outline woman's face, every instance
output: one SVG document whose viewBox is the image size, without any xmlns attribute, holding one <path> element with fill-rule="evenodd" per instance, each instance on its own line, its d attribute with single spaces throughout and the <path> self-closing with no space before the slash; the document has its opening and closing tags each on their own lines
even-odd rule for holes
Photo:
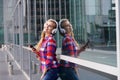
<svg viewBox="0 0 120 80">
<path fill-rule="evenodd" d="M 44 25 L 44 29 L 43 29 L 45 33 L 50 34 L 52 33 L 52 31 L 56 25 L 55 23 L 51 21 L 47 21 Z"/>
<path fill-rule="evenodd" d="M 66 31 L 66 33 L 71 33 L 72 31 L 72 27 L 69 21 L 64 21 L 62 24 L 63 27 Z"/>
</svg>

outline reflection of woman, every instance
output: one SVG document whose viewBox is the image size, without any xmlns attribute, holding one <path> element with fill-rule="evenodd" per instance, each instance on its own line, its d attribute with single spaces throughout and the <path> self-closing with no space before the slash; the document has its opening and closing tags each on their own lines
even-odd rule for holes
<svg viewBox="0 0 120 80">
<path fill-rule="evenodd" d="M 65 55 L 72 56 L 73 57 L 77 57 L 80 52 L 83 51 L 84 51 L 85 48 L 81 47 L 83 48 L 80 48 L 74 37 L 72 26 L 68 20 L 69 19 L 62 19 L 61 21 L 60 19 L 59 26 L 59 30 L 62 36 L 63 36 L 62 45 L 62 54 Z M 60 76 L 62 80 L 79 80 L 78 77 L 76 70 L 77 65 L 76 67 L 76 65 L 72 63 L 67 61 L 61 60 L 60 63 L 61 67 L 60 68 Z"/>
<path fill-rule="evenodd" d="M 36 50 L 34 50 L 35 53 L 39 55 L 40 56 L 38 56 L 41 62 L 41 69 L 43 73 L 41 77 L 42 80 L 57 80 L 58 76 L 58 66 L 59 66 L 58 62 L 56 58 L 55 51 L 56 53 L 56 42 L 53 36 L 54 33 L 55 35 L 57 28 L 57 22 L 55 20 L 51 19 L 50 19 L 45 22 L 43 31 L 41 35 L 41 38 L 39 42 L 36 46 Z"/>
</svg>

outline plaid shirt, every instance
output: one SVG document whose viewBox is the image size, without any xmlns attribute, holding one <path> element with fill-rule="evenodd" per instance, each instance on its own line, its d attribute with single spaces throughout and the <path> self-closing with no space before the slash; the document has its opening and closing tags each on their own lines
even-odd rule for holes
<svg viewBox="0 0 120 80">
<path fill-rule="evenodd" d="M 51 34 L 50 36 L 46 37 L 45 38 L 42 43 L 42 45 L 40 49 L 40 54 L 41 68 L 42 72 L 44 69 L 45 68 L 49 69 L 53 68 L 57 68 L 58 66 L 58 60 L 57 62 L 55 51 L 56 53 L 56 42 Z"/>
<path fill-rule="evenodd" d="M 73 38 L 70 36 L 66 34 L 63 39 L 62 44 L 62 54 L 65 55 L 75 57 L 77 57 L 77 47 Z M 73 63 L 67 61 L 61 60 L 60 62 L 61 66 L 68 67 L 72 67 L 73 69 L 76 65 Z"/>
</svg>

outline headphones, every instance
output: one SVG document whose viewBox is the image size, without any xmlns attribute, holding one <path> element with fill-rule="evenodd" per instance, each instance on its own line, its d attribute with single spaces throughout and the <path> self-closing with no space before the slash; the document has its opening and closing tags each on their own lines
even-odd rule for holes
<svg viewBox="0 0 120 80">
<path fill-rule="evenodd" d="M 65 34 L 66 32 L 66 31 L 63 27 L 62 29 L 62 24 L 61 26 L 62 22 L 63 22 L 67 20 L 68 19 L 61 19 L 59 22 L 59 29 L 62 34 Z M 72 31 L 73 31 L 72 25 L 70 24 Z"/>
<path fill-rule="evenodd" d="M 59 29 L 62 34 L 66 33 L 66 30 L 61 27 L 61 23 L 67 19 L 61 19 L 59 22 Z"/>
<path fill-rule="evenodd" d="M 52 30 L 52 34 L 55 34 L 57 32 L 58 26 L 58 22 L 57 21 L 53 19 L 49 19 L 48 22 L 49 20 L 54 22 L 56 24 L 56 28 Z"/>
</svg>

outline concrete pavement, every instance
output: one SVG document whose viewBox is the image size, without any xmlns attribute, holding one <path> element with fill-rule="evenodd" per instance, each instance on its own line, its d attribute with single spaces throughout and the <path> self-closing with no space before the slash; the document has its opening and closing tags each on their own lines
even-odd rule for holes
<svg viewBox="0 0 120 80">
<path fill-rule="evenodd" d="M 19 69 L 14 62 L 12 62 L 13 66 L 13 75 L 9 75 L 9 71 L 7 70 L 9 70 L 8 66 L 8 62 L 6 62 L 5 57 L 6 59 L 5 55 L 7 54 L 0 49 L 0 80 L 27 80 L 20 70 Z M 11 59 L 11 61 L 12 61 L 12 60 Z"/>
</svg>

